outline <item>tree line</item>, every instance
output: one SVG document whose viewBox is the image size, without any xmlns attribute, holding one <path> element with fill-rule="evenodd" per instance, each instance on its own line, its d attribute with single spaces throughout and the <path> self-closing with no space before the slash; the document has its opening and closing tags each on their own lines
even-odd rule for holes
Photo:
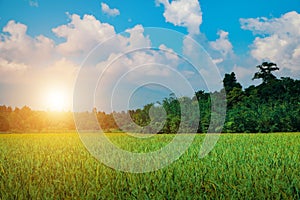
<svg viewBox="0 0 300 200">
<path fill-rule="evenodd" d="M 71 131 L 77 128 L 84 130 L 98 130 L 113 131 L 123 131 L 153 133 L 164 133 L 191 132 L 204 133 L 208 131 L 220 131 L 228 133 L 236 133 L 300 132 L 300 81 L 287 77 L 278 78 L 274 76 L 273 71 L 279 70 L 275 63 L 265 62 L 257 66 L 258 72 L 254 74 L 253 79 L 261 79 L 262 83 L 256 86 L 252 85 L 244 89 L 237 80 L 234 72 L 225 75 L 223 81 L 224 85 L 224 89 L 213 92 L 197 91 L 193 97 L 183 97 L 177 98 L 173 93 L 162 101 L 145 105 L 143 108 L 119 112 L 106 113 L 99 111 L 95 108 L 90 112 L 75 113 L 77 125 L 75 126 L 72 112 L 56 112 L 34 111 L 27 106 L 13 109 L 4 105 L 0 107 L 0 132 L 30 132 L 34 131 L 38 132 L 57 131 Z M 215 125 L 211 119 L 217 119 L 222 113 L 216 109 L 212 109 L 212 99 L 220 97 L 225 93 L 226 99 L 219 98 L 219 104 L 226 103 L 226 114 L 223 126 Z"/>
</svg>

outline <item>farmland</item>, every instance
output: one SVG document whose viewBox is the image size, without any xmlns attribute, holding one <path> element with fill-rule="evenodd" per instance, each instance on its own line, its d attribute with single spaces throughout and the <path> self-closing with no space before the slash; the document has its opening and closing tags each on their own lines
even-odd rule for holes
<svg viewBox="0 0 300 200">
<path fill-rule="evenodd" d="M 92 157 L 81 142 L 78 135 L 74 133 L 56 134 L 0 134 L 0 199 L 120 199 L 201 199 L 205 198 L 212 199 L 220 198 L 259 199 L 300 199 L 300 133 L 252 134 L 225 134 L 221 136 L 214 149 L 205 157 L 201 159 L 198 156 L 204 135 L 197 135 L 193 143 L 185 153 L 176 161 L 170 165 L 158 171 L 136 174 L 117 171 L 102 164 Z M 124 135 L 109 134 L 108 137 L 116 144 L 131 151 L 142 152 L 146 149 L 154 150 L 165 145 L 175 135 L 156 135 L 146 143 L 138 144 Z M 150 148 L 143 148 L 146 144 Z"/>
</svg>

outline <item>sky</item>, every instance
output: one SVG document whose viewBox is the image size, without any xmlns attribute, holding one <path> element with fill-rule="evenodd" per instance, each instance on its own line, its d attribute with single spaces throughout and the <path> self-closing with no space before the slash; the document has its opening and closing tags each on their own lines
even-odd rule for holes
<svg viewBox="0 0 300 200">
<path fill-rule="evenodd" d="M 300 0 L 259 0 L 245 1 L 229 0 L 225 1 L 209 0 L 151 0 L 139 1 L 129 0 L 125 1 L 109 0 L 104 1 L 86 0 L 65 0 L 61 1 L 39 0 L 0 0 L 0 104 L 16 107 L 27 105 L 36 110 L 89 110 L 93 107 L 109 112 L 113 110 L 124 110 L 130 108 L 136 108 L 163 98 L 172 92 L 177 96 L 185 95 L 189 96 L 195 91 L 202 89 L 209 91 L 218 90 L 224 74 L 234 71 L 239 82 L 245 87 L 261 82 L 251 80 L 257 69 L 254 67 L 265 61 L 276 62 L 280 70 L 275 73 L 277 77 L 289 76 L 296 79 L 300 79 Z"/>
</svg>

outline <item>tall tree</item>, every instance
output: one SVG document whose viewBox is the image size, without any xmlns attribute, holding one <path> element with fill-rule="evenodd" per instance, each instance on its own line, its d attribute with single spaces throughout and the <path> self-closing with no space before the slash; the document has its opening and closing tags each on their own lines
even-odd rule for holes
<svg viewBox="0 0 300 200">
<path fill-rule="evenodd" d="M 259 72 L 256 72 L 253 77 L 252 80 L 257 79 L 262 79 L 263 81 L 263 83 L 267 83 L 277 78 L 271 73 L 274 71 L 279 70 L 279 67 L 278 69 L 277 64 L 270 62 L 264 62 L 260 65 L 256 66 L 259 70 Z"/>
<path fill-rule="evenodd" d="M 234 72 L 230 73 L 232 74 L 225 74 L 225 76 L 223 80 L 224 87 L 227 94 L 231 91 L 234 89 L 232 88 L 239 88 L 241 89 L 242 87 L 240 83 L 238 83 Z"/>
</svg>

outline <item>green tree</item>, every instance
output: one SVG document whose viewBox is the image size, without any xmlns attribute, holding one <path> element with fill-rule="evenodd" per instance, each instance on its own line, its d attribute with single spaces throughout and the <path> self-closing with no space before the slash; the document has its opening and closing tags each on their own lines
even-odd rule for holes
<svg viewBox="0 0 300 200">
<path fill-rule="evenodd" d="M 262 79 L 263 81 L 263 83 L 267 83 L 277 78 L 271 73 L 274 71 L 279 70 L 279 67 L 278 69 L 277 64 L 270 62 L 264 62 L 260 65 L 256 66 L 259 70 L 259 72 L 256 72 L 253 77 L 252 80 L 257 79 Z"/>
<path fill-rule="evenodd" d="M 241 89 L 242 87 L 240 83 L 238 83 L 234 72 L 230 73 L 232 74 L 225 74 L 225 76 L 223 80 L 223 82 L 226 93 L 227 94 L 235 88 L 237 88 Z"/>
</svg>

